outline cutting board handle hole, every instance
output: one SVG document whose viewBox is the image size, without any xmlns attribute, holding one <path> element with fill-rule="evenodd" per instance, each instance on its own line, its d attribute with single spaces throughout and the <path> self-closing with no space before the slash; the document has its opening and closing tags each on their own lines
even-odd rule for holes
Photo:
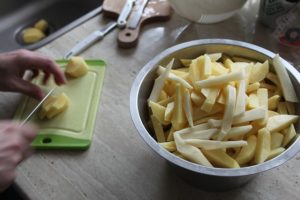
<svg viewBox="0 0 300 200">
<path fill-rule="evenodd" d="M 125 35 L 128 37 L 132 36 L 131 35 L 130 31 L 129 33 L 128 31 Z"/>
<path fill-rule="evenodd" d="M 52 142 L 52 139 L 50 138 L 44 138 L 42 141 L 43 144 L 48 144 Z"/>
</svg>

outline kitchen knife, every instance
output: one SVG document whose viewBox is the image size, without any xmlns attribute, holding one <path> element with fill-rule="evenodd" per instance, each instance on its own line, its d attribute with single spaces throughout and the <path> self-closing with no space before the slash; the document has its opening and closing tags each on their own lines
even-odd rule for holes
<svg viewBox="0 0 300 200">
<path fill-rule="evenodd" d="M 38 109 L 42 104 L 53 92 L 56 88 L 57 87 L 55 87 L 51 89 L 38 104 L 31 112 L 22 122 L 20 125 L 20 127 L 24 125 L 31 117 Z"/>
<path fill-rule="evenodd" d="M 148 0 L 141 0 L 141 2 L 137 10 L 133 10 L 132 13 L 128 22 L 128 26 L 127 27 L 131 29 L 136 29 L 142 17 L 145 7 L 147 6 Z"/>
<path fill-rule="evenodd" d="M 123 28 L 126 26 L 127 20 L 128 17 L 133 7 L 135 0 L 126 0 L 125 5 L 124 5 L 120 14 L 117 20 L 117 22 L 111 22 L 106 25 L 103 29 L 96 31 L 95 31 L 89 35 L 84 39 L 74 46 L 70 51 L 65 54 L 64 59 L 67 59 L 73 56 L 77 55 L 89 47 L 93 44 L 102 39 L 107 34 L 111 31 L 118 26 L 119 28 Z"/>
</svg>

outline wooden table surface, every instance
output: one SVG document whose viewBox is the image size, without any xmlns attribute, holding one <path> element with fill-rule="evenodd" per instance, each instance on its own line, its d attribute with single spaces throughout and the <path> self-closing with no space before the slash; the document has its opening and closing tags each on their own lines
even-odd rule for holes
<svg viewBox="0 0 300 200">
<path fill-rule="evenodd" d="M 173 45 L 190 40 L 205 38 L 223 38 L 239 40 L 253 43 L 279 53 L 285 58 L 294 63 L 300 65 L 299 51 L 295 53 L 292 49 L 279 45 L 270 35 L 272 31 L 266 28 L 256 21 L 257 17 L 258 3 L 254 0 L 250 0 L 242 11 L 229 20 L 217 24 L 207 25 L 192 24 L 174 13 L 170 21 L 148 25 L 143 28 L 137 48 L 127 49 L 118 48 L 116 40 L 118 33 L 117 29 L 110 33 L 100 42 L 94 45 L 81 55 L 85 58 L 99 58 L 107 61 L 107 66 L 102 93 L 97 115 L 92 144 L 87 151 L 37 151 L 18 168 L 17 177 L 15 184 L 26 194 L 29 199 L 38 200 L 100 200 L 126 199 L 130 200 L 203 199 L 241 199 L 266 200 L 283 199 L 290 200 L 299 199 L 300 191 L 300 154 L 280 167 L 261 174 L 244 187 L 231 191 L 219 193 L 207 192 L 187 184 L 171 171 L 167 162 L 150 149 L 139 135 L 132 122 L 129 110 L 129 95 L 132 83 L 138 72 L 150 59 L 163 50 Z M 38 51 L 55 59 L 60 59 L 73 46 L 92 32 L 103 27 L 107 21 L 99 15 L 51 43 L 40 49 Z M 19 101 L 19 95 L 8 93 L 1 93 L 0 104 L 0 119 L 8 118 L 12 116 Z"/>
</svg>

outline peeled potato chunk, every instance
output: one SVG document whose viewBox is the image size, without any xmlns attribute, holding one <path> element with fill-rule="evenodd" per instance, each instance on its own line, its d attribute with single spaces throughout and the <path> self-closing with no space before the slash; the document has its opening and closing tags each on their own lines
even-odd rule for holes
<svg viewBox="0 0 300 200">
<path fill-rule="evenodd" d="M 38 41 L 39 41 L 45 37 L 45 34 L 40 30 L 36 28 L 27 28 L 23 31 L 22 36 L 22 38 L 24 42 L 24 43 L 29 44 L 34 43 Z"/>
<path fill-rule="evenodd" d="M 48 22 L 46 20 L 42 19 L 38 21 L 34 24 L 34 28 L 38 29 L 43 32 L 45 33 L 45 32 L 48 28 Z"/>
<path fill-rule="evenodd" d="M 83 76 L 88 72 L 88 66 L 85 61 L 82 57 L 74 56 L 76 57 L 71 57 L 70 60 L 69 60 L 65 70 L 65 73 L 70 76 L 76 78 Z"/>
<path fill-rule="evenodd" d="M 45 118 L 50 119 L 56 116 L 64 111 L 68 108 L 69 103 L 69 99 L 65 93 L 61 93 L 60 95 L 52 95 L 48 97 L 42 105 L 42 106 L 39 112 L 39 117 L 40 119 L 44 119 Z"/>
</svg>

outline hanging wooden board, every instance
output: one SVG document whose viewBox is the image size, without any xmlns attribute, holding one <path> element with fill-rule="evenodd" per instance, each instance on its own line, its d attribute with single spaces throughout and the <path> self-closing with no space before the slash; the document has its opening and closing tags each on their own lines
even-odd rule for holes
<svg viewBox="0 0 300 200">
<path fill-rule="evenodd" d="M 172 10 L 170 4 L 167 0 L 149 0 L 144 10 L 140 20 L 136 28 L 132 29 L 127 26 L 119 32 L 118 39 L 118 45 L 123 48 L 130 48 L 136 46 L 137 44 L 141 29 L 144 25 L 155 22 L 160 22 L 169 20 L 172 14 Z M 125 4 L 126 0 L 121 0 L 117 1 L 113 0 L 105 0 L 103 4 L 103 10 L 104 16 L 112 18 L 116 21 L 122 9 Z M 140 0 L 136 0 L 132 12 L 138 9 L 141 5 L 142 1 Z M 132 19 L 132 15 L 129 15 L 128 22 Z"/>
</svg>

